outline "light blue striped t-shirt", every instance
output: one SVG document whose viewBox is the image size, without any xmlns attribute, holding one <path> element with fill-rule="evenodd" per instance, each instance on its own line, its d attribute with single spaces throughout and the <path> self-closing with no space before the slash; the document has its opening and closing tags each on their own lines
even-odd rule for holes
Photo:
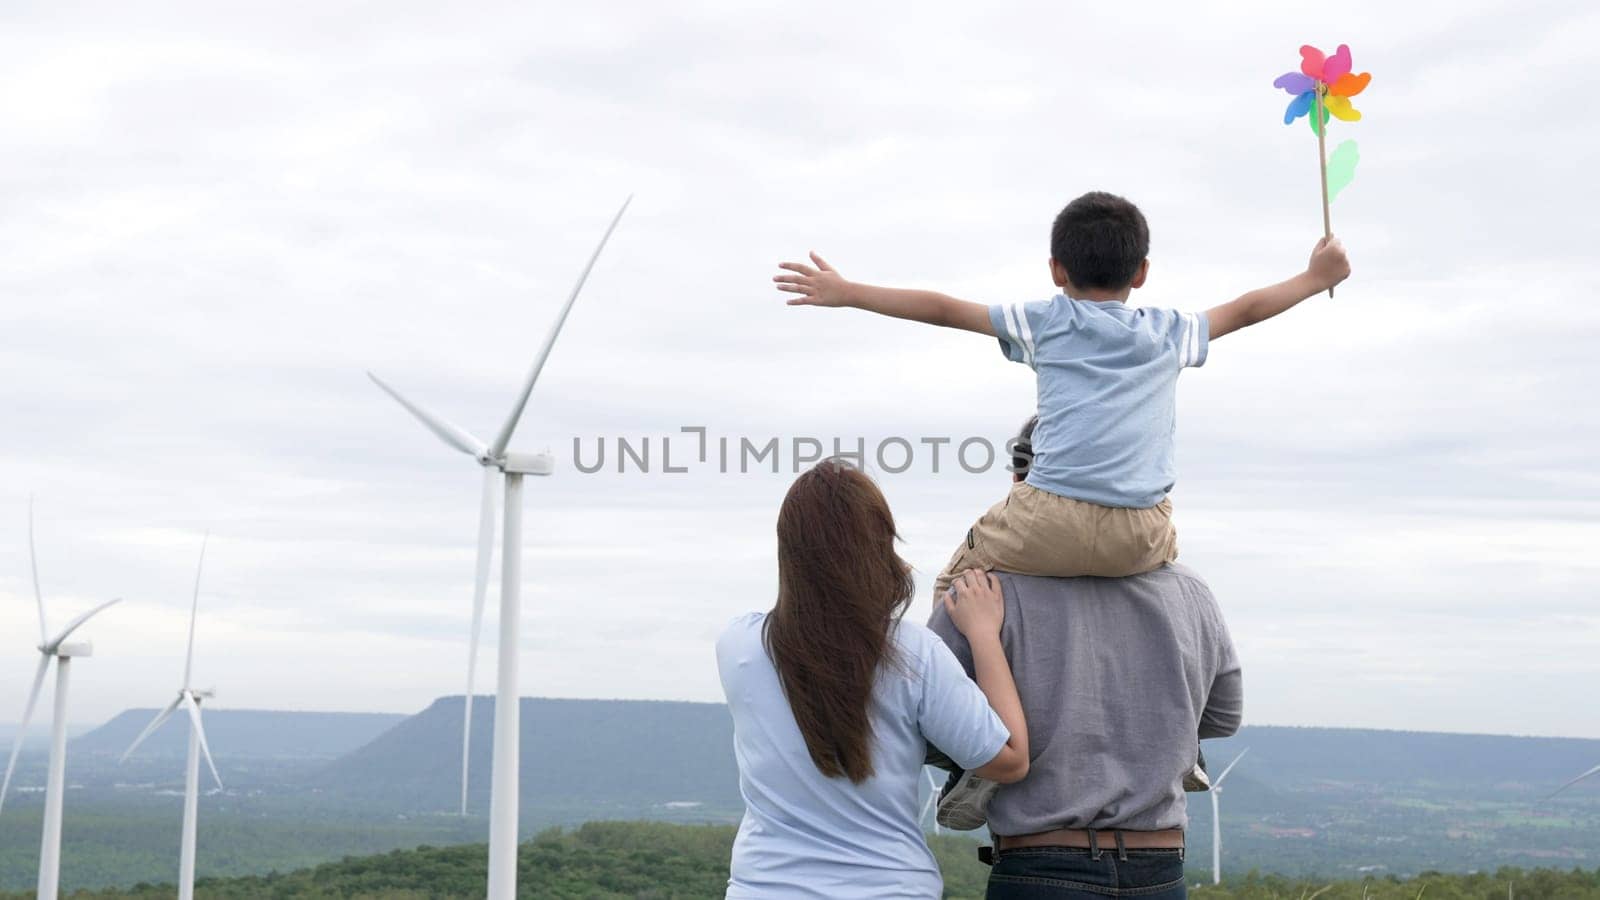
<svg viewBox="0 0 1600 900">
<path fill-rule="evenodd" d="M 1026 479 L 1030 485 L 1055 494 L 1110 507 L 1147 508 L 1159 504 L 1176 482 L 1172 450 L 1176 419 L 1176 381 L 1181 368 L 1203 365 L 1207 356 L 1209 324 L 1205 314 L 1130 307 L 1121 302 L 1080 300 L 1058 295 L 1050 300 L 989 307 L 990 318 L 1006 358 L 1029 365 L 1036 372 L 1039 421 L 1033 435 L 1033 460 Z"/>
<path fill-rule="evenodd" d="M 733 848 L 727 899 L 736 900 L 935 900 L 942 895 L 942 879 L 919 822 L 923 764 L 930 741 L 966 770 L 980 767 L 995 759 L 1011 735 L 946 644 L 919 623 L 898 622 L 892 636 L 900 656 L 897 665 L 880 669 L 869 708 L 874 775 L 859 784 L 822 775 L 813 762 L 762 638 L 766 614 L 752 613 L 737 618 L 719 638 L 716 649 L 719 673 L 732 718 L 740 787 L 746 808 Z"/>
</svg>

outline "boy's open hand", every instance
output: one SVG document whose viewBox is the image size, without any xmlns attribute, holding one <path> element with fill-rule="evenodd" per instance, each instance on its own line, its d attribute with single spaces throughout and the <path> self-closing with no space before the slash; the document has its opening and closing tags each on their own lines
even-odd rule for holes
<svg viewBox="0 0 1600 900">
<path fill-rule="evenodd" d="M 1328 236 L 1319 240 L 1311 254 L 1308 271 L 1321 291 L 1330 289 L 1347 278 L 1351 272 L 1351 266 L 1342 243 L 1337 236 Z"/>
<path fill-rule="evenodd" d="M 998 579 L 989 572 L 969 568 L 954 579 L 944 599 L 946 610 L 959 631 L 970 641 L 985 636 L 998 636 L 1004 619 L 1004 600 Z"/>
<path fill-rule="evenodd" d="M 849 283 L 814 251 L 808 255 L 816 267 L 794 262 L 781 262 L 778 267 L 795 274 L 774 275 L 773 279 L 779 290 L 799 295 L 787 300 L 787 305 L 811 305 L 838 307 L 847 305 Z"/>
</svg>

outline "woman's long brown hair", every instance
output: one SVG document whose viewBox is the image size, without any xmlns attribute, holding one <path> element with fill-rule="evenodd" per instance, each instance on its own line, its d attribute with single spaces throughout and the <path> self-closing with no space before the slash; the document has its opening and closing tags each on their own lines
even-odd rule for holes
<svg viewBox="0 0 1600 900">
<path fill-rule="evenodd" d="M 827 460 L 801 475 L 788 490 L 777 520 L 779 588 L 777 603 L 765 623 L 764 641 L 813 762 L 823 774 L 859 783 L 874 775 L 869 711 L 874 683 L 880 668 L 899 664 L 889 632 L 913 597 L 914 583 L 909 566 L 895 554 L 896 529 L 887 502 L 870 477 L 839 460 Z"/>
</svg>

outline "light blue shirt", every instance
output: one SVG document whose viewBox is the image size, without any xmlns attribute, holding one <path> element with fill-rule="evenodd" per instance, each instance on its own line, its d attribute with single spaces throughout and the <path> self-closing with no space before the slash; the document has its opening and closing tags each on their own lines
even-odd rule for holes
<svg viewBox="0 0 1600 900">
<path fill-rule="evenodd" d="M 926 743 L 931 742 L 964 768 L 977 768 L 991 761 L 1007 743 L 1010 734 L 948 647 L 926 627 L 905 621 L 896 625 L 893 637 L 903 665 L 880 670 L 871 705 L 873 777 L 859 784 L 824 776 L 814 765 L 762 639 L 765 613 L 749 613 L 733 621 L 717 642 L 718 668 L 735 729 L 735 751 L 746 810 L 734 844 L 727 898 L 834 900 L 878 900 L 882 898 L 940 898 L 943 881 L 921 828 L 919 803 Z"/>
<path fill-rule="evenodd" d="M 1173 441 L 1176 421 L 1176 381 L 1181 368 L 1203 365 L 1207 356 L 1209 324 L 1205 314 L 1130 307 L 1118 301 L 1086 301 L 1059 295 L 1050 300 L 989 307 L 990 318 L 1006 358 L 1029 365 L 1037 374 L 1038 423 L 1033 436 L 1034 457 L 1026 479 L 1032 486 L 1058 495 L 1112 507 L 1146 508 L 1158 505 L 1174 485 Z"/>
</svg>

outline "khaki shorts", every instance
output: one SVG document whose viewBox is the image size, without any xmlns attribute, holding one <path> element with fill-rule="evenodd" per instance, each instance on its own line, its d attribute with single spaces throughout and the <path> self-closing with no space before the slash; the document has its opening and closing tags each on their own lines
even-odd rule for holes
<svg viewBox="0 0 1600 900">
<path fill-rule="evenodd" d="M 998 570 L 1020 574 L 1062 577 L 1085 576 L 1118 577 L 1151 571 L 1177 558 L 1176 533 L 1171 521 L 1171 500 L 1164 499 L 1155 507 L 1139 509 L 1107 507 L 1057 495 L 1018 481 L 1005 500 L 991 508 L 976 522 L 935 583 L 935 599 L 942 597 L 954 577 L 966 569 Z"/>
</svg>

